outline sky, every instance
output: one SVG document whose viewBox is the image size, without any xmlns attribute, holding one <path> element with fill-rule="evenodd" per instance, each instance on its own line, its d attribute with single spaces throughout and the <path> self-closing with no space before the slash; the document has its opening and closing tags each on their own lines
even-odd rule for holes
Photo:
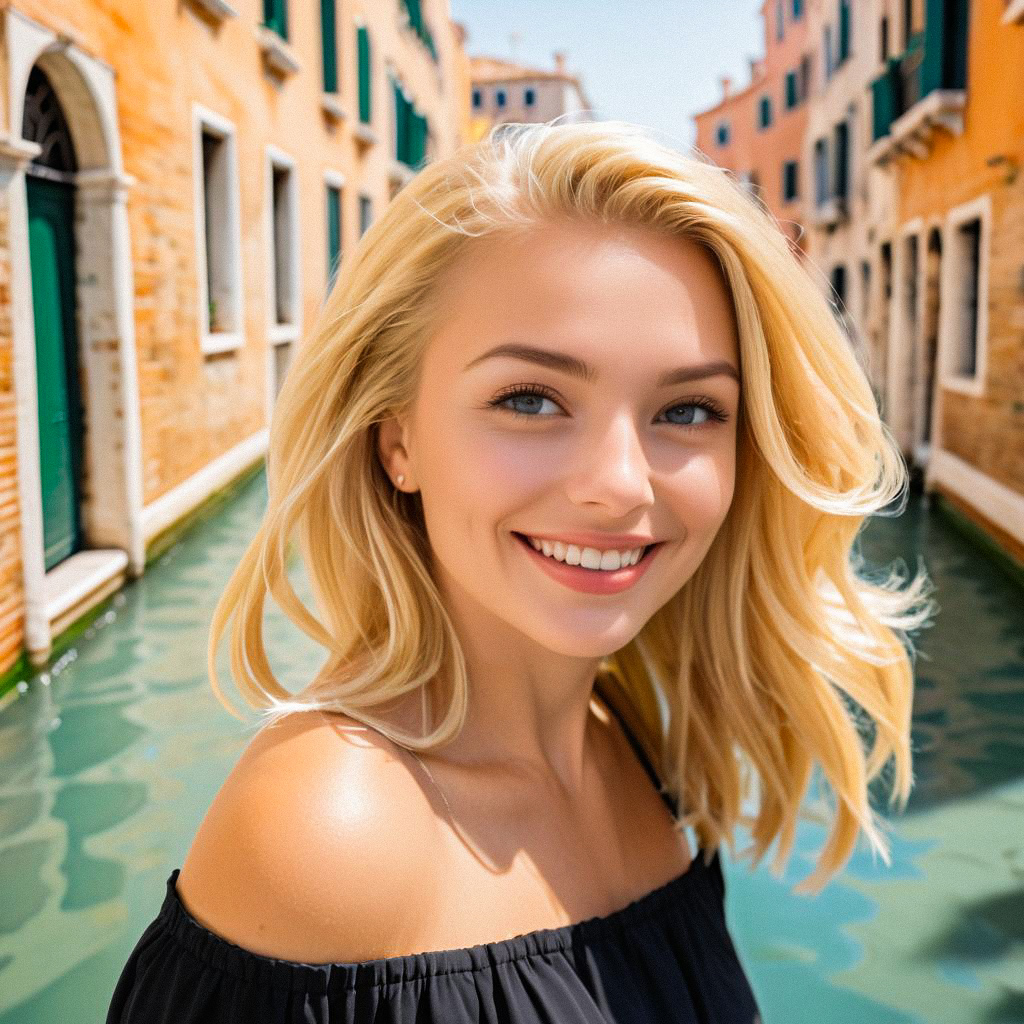
<svg viewBox="0 0 1024 1024">
<path fill-rule="evenodd" d="M 585 93 L 599 118 L 632 121 L 656 129 L 664 143 L 685 149 L 695 140 L 694 113 L 711 106 L 721 98 L 721 76 L 731 75 L 735 89 L 749 81 L 749 58 L 763 53 L 759 0 L 503 0 L 450 0 L 451 16 L 467 29 L 467 53 L 511 58 L 552 71 L 554 50 L 565 51 L 568 71 L 579 76 Z"/>
</svg>

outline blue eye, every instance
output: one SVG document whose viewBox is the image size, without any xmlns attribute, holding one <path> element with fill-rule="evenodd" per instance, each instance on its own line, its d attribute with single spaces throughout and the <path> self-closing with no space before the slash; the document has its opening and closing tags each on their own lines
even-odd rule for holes
<svg viewBox="0 0 1024 1024">
<path fill-rule="evenodd" d="M 558 405 L 556 397 L 552 391 L 542 385 L 520 384 L 504 390 L 487 403 L 489 407 L 496 407 L 517 417 L 539 419 L 552 417 L 550 413 L 539 414 L 539 410 L 545 401 Z M 691 413 L 686 421 L 670 420 L 665 421 L 689 430 L 728 420 L 728 414 L 713 399 L 702 397 L 690 401 L 677 403 L 665 410 L 665 415 L 681 409 L 702 410 L 708 415 L 703 421 L 693 422 L 695 413 Z M 520 402 L 520 408 L 513 408 L 505 403 Z"/>
</svg>

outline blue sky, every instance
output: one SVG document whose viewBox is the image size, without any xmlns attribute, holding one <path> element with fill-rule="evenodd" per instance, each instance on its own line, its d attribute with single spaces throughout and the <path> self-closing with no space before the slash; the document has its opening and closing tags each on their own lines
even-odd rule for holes
<svg viewBox="0 0 1024 1024">
<path fill-rule="evenodd" d="M 565 50 L 568 71 L 578 74 L 597 116 L 636 122 L 657 129 L 666 144 L 691 145 L 694 141 L 693 113 L 714 104 L 720 97 L 720 76 L 730 74 L 736 87 L 749 80 L 749 57 L 762 54 L 762 31 L 757 0 L 505 0 L 450 0 L 452 17 L 468 29 L 467 50 L 472 55 L 497 55 L 552 70 L 554 50 Z"/>
</svg>

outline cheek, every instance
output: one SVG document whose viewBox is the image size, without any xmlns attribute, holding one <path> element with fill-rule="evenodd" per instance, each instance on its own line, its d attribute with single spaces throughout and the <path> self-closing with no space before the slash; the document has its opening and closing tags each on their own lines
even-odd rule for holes
<svg viewBox="0 0 1024 1024">
<path fill-rule="evenodd" d="M 685 467 L 673 479 L 667 493 L 671 493 L 671 500 L 678 518 L 686 525 L 689 532 L 695 534 L 704 534 L 716 531 L 725 519 L 732 501 L 735 483 L 735 460 L 732 453 L 709 453 L 691 458 Z"/>
</svg>

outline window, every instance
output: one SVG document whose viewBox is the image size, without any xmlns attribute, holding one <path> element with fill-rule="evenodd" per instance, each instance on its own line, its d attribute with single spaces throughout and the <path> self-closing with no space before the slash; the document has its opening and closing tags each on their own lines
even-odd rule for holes
<svg viewBox="0 0 1024 1024">
<path fill-rule="evenodd" d="M 811 86 L 811 56 L 806 54 L 801 59 L 799 80 L 799 88 L 801 100 L 806 100 L 810 96 Z"/>
<path fill-rule="evenodd" d="M 278 33 L 282 39 L 288 40 L 287 0 L 264 0 L 263 6 L 264 12 L 264 25 Z"/>
<path fill-rule="evenodd" d="M 528 107 L 535 105 L 535 90 L 532 88 L 526 88 L 524 91 L 524 105 Z"/>
<path fill-rule="evenodd" d="M 473 89 L 472 94 L 472 104 L 474 108 L 480 108 L 482 105 L 482 93 L 480 89 Z"/>
<path fill-rule="evenodd" d="M 195 105 L 193 111 L 194 136 L 196 237 L 198 250 L 200 348 L 204 353 L 218 352 L 236 348 L 241 344 L 243 327 L 240 228 L 236 146 L 234 125 L 212 112 Z"/>
<path fill-rule="evenodd" d="M 793 20 L 797 20 L 802 17 L 803 11 L 803 0 L 792 0 L 792 16 Z"/>
<path fill-rule="evenodd" d="M 425 159 L 428 131 L 427 118 L 417 111 L 414 103 L 406 94 L 400 83 L 392 77 L 392 82 L 394 101 L 394 118 L 395 130 L 394 151 L 396 160 L 410 167 L 418 168 Z"/>
<path fill-rule="evenodd" d="M 297 193 L 294 160 L 272 149 L 268 158 L 270 202 L 270 249 L 272 265 L 270 279 L 270 327 L 296 327 L 298 323 L 299 285 L 298 277 L 300 248 L 298 238 Z M 276 333 L 271 329 L 271 341 L 284 340 L 284 336 L 293 337 L 293 332 Z"/>
<path fill-rule="evenodd" d="M 716 128 L 716 139 L 717 145 L 723 147 L 729 144 L 730 138 L 730 127 L 729 122 L 724 120 L 719 122 Z"/>
<path fill-rule="evenodd" d="M 838 198 L 847 198 L 849 182 L 849 122 L 843 121 L 836 124 L 834 132 L 834 158 L 835 162 L 834 171 L 833 194 Z"/>
<path fill-rule="evenodd" d="M 326 178 L 326 219 L 327 251 L 327 284 L 328 290 L 333 286 L 341 260 L 342 234 L 342 178 L 333 174 Z"/>
<path fill-rule="evenodd" d="M 786 104 L 787 110 L 795 107 L 799 102 L 799 95 L 797 75 L 795 71 L 788 71 L 785 77 L 785 90 Z"/>
<path fill-rule="evenodd" d="M 913 15 L 914 0 L 904 0 L 903 5 L 903 17 L 902 21 L 903 35 L 903 50 L 908 49 L 913 32 L 913 26 L 914 22 Z"/>
<path fill-rule="evenodd" d="M 372 197 L 365 195 L 360 195 L 359 200 L 360 222 L 360 237 L 368 230 L 372 223 Z"/>
<path fill-rule="evenodd" d="M 784 12 L 782 0 L 777 0 L 775 11 L 776 33 L 776 39 L 781 42 L 784 37 Z"/>
<path fill-rule="evenodd" d="M 506 104 L 506 93 L 504 89 L 498 89 L 495 94 L 496 106 L 499 108 L 504 108 Z"/>
<path fill-rule="evenodd" d="M 889 59 L 889 20 L 887 16 L 883 16 L 880 21 L 879 29 L 880 49 L 880 60 L 883 64 Z"/>
<path fill-rule="evenodd" d="M 799 164 L 797 160 L 784 161 L 783 168 L 783 200 L 787 202 L 795 200 L 799 197 Z"/>
<path fill-rule="evenodd" d="M 337 44 L 335 14 L 335 8 L 336 0 L 321 0 L 321 32 L 322 42 L 323 88 L 325 93 L 337 93 L 338 89 L 337 66 Z"/>
<path fill-rule="evenodd" d="M 358 25 L 357 30 L 358 97 L 360 121 L 365 124 L 370 124 L 372 113 L 372 96 L 371 53 L 370 40 L 367 25 Z"/>
<path fill-rule="evenodd" d="M 978 342 L 980 261 L 982 224 L 980 218 L 976 217 L 960 224 L 956 229 L 954 239 L 957 250 L 956 263 L 959 270 L 958 323 L 955 339 L 953 372 L 958 376 L 973 377 L 977 376 L 978 358 Z"/>
<path fill-rule="evenodd" d="M 850 0 L 840 0 L 839 5 L 838 48 L 837 65 L 841 64 L 850 57 L 851 51 L 851 5 Z"/>
<path fill-rule="evenodd" d="M 870 298 L 871 282 L 871 263 L 866 259 L 861 261 L 860 267 L 861 287 L 861 301 L 860 303 L 862 323 L 867 324 L 869 320 L 871 304 Z"/>
<path fill-rule="evenodd" d="M 831 78 L 834 68 L 832 29 L 830 25 L 826 25 L 823 29 L 823 49 L 824 75 L 826 83 Z"/>
<path fill-rule="evenodd" d="M 815 202 L 817 206 L 822 206 L 827 200 L 829 196 L 829 180 L 828 150 L 827 139 L 821 138 L 815 141 L 814 152 Z"/>
<path fill-rule="evenodd" d="M 845 265 L 839 264 L 834 266 L 830 274 L 830 300 L 836 317 L 840 324 L 849 335 L 852 326 L 849 321 L 846 304 L 847 294 L 847 274 Z"/>
<path fill-rule="evenodd" d="M 770 96 L 766 95 L 760 98 L 759 109 L 759 127 L 763 129 L 771 126 L 772 122 L 772 104 Z"/>
</svg>

